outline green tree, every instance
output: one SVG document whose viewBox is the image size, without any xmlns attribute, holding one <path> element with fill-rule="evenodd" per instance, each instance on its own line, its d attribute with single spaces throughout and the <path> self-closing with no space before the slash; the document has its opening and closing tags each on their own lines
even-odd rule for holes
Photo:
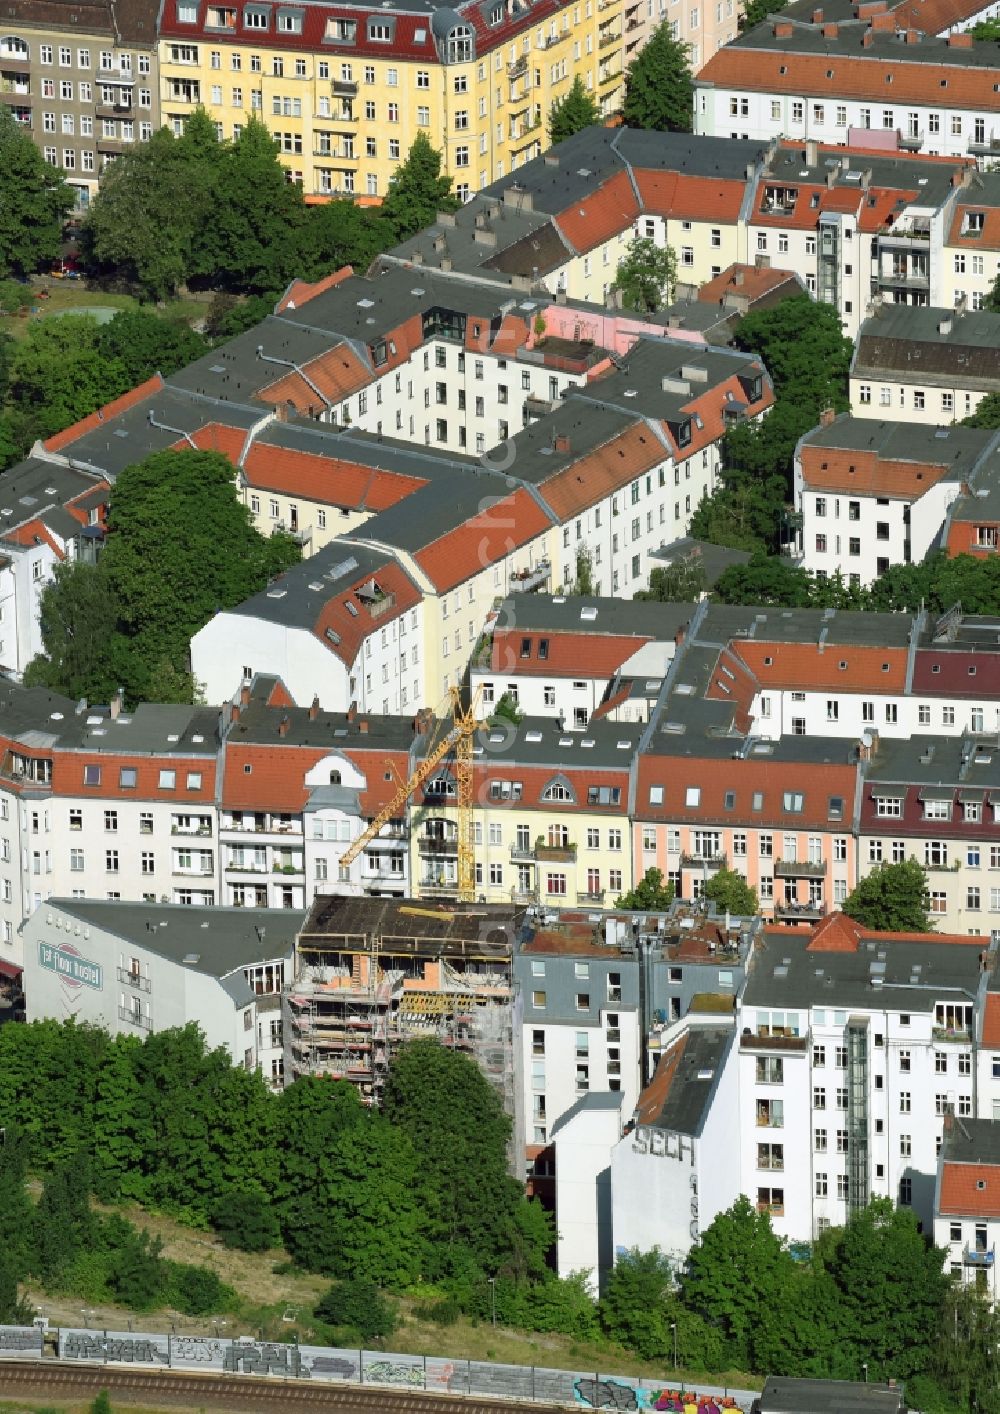
<svg viewBox="0 0 1000 1414">
<path fill-rule="evenodd" d="M 580 596 L 591 596 L 594 592 L 593 569 L 591 554 L 588 549 L 584 548 L 577 551 L 576 560 L 576 574 L 575 581 L 570 592 Z"/>
<path fill-rule="evenodd" d="M 59 257 L 64 223 L 74 204 L 73 193 L 58 171 L 46 161 L 27 130 L 14 118 L 8 105 L 0 103 L 0 171 L 3 175 L 3 199 L 0 203 L 0 277 L 12 274 L 27 276 Z"/>
<path fill-rule="evenodd" d="M 212 452 L 165 452 L 154 454 L 120 474 L 111 496 L 108 540 L 103 556 L 105 573 L 116 605 L 119 625 L 124 639 L 120 678 L 130 701 L 147 699 L 151 675 L 164 658 L 176 668 L 186 668 L 189 640 L 220 609 L 230 608 L 264 587 L 270 578 L 299 557 L 298 547 L 288 536 L 278 535 L 265 539 L 253 526 L 251 514 L 238 498 L 232 465 L 224 455 Z"/>
<path fill-rule="evenodd" d="M 271 1192 L 284 1225 L 294 1204 L 304 1196 L 311 1196 L 329 1182 L 335 1171 L 331 1153 L 340 1136 L 362 1123 L 364 1114 L 357 1091 L 347 1081 L 332 1081 L 318 1077 L 300 1077 L 278 1096 L 275 1126 L 275 1165 L 266 1189 Z"/>
<path fill-rule="evenodd" d="M 837 1286 L 841 1318 L 840 1341 L 854 1347 L 857 1370 L 866 1361 L 872 1380 L 908 1376 L 925 1366 L 928 1351 L 937 1336 L 949 1281 L 943 1273 L 944 1252 L 934 1248 L 920 1233 L 916 1216 L 910 1208 L 896 1208 L 889 1197 L 873 1197 L 866 1207 L 853 1214 L 845 1227 L 828 1234 L 818 1247 L 818 1258 Z"/>
<path fill-rule="evenodd" d="M 579 74 L 577 73 L 569 90 L 562 99 L 552 104 L 549 115 L 549 132 L 551 141 L 554 145 L 582 130 L 600 122 L 600 112 L 598 104 L 585 87 Z"/>
<path fill-rule="evenodd" d="M 849 408 L 848 377 L 853 347 L 842 331 L 838 312 L 834 307 L 803 295 L 782 301 L 773 307 L 748 315 L 740 324 L 736 337 L 737 347 L 760 356 L 771 376 L 777 398 L 792 388 L 797 398 L 808 397 L 815 412 L 829 405 L 840 411 Z"/>
<path fill-rule="evenodd" d="M 214 219 L 204 231 L 198 262 L 200 276 L 215 287 L 258 294 L 283 287 L 298 271 L 300 238 L 307 219 L 300 185 L 289 181 L 278 157 L 277 142 L 261 121 L 252 117 L 234 142 L 224 146 L 219 164 Z"/>
<path fill-rule="evenodd" d="M 739 29 L 741 33 L 751 30 L 774 14 L 779 13 L 785 8 L 788 0 L 750 0 L 739 19 Z"/>
<path fill-rule="evenodd" d="M 143 1199 L 145 1193 L 144 1172 L 147 1149 L 152 1137 L 136 1072 L 141 1045 L 137 1038 L 120 1035 L 111 1042 L 98 1070 L 93 1107 L 93 1189 L 98 1198 L 104 1201 L 114 1201 L 121 1198 Z"/>
<path fill-rule="evenodd" d="M 704 568 L 700 563 L 689 561 L 681 561 L 667 566 L 660 566 L 651 570 L 648 589 L 639 591 L 632 597 L 642 600 L 679 603 L 699 600 L 706 590 L 706 578 Z"/>
<path fill-rule="evenodd" d="M 652 238 L 636 236 L 631 240 L 625 255 L 619 263 L 612 287 L 621 293 L 623 304 L 630 309 L 651 313 L 670 303 L 676 279 L 676 255 L 669 246 L 659 247 Z"/>
<path fill-rule="evenodd" d="M 966 31 L 974 40 L 995 43 L 1000 42 L 1000 18 L 994 17 L 989 17 L 972 26 Z"/>
<path fill-rule="evenodd" d="M 727 1359 L 735 1366 L 745 1369 L 761 1369 L 758 1357 L 762 1313 L 780 1310 L 793 1274 L 793 1262 L 781 1240 L 773 1233 L 769 1213 L 756 1211 L 744 1194 L 729 1209 L 717 1215 L 689 1254 L 687 1269 L 680 1281 L 684 1304 L 718 1329 L 724 1341 Z"/>
<path fill-rule="evenodd" d="M 280 1231 L 276 1216 L 268 1198 L 263 1192 L 244 1189 L 237 1189 L 223 1195 L 212 1210 L 212 1224 L 225 1246 L 251 1252 L 261 1252 L 278 1245 L 280 1238 Z"/>
<path fill-rule="evenodd" d="M 108 1266 L 108 1286 L 113 1298 L 135 1311 L 151 1310 L 160 1304 L 167 1284 L 168 1268 L 162 1257 L 163 1244 L 161 1239 L 136 1228 L 116 1214 L 104 1220 L 103 1241 L 110 1250 L 111 1256 Z"/>
<path fill-rule="evenodd" d="M 435 1209 L 426 1224 L 432 1259 L 445 1271 L 456 1249 L 467 1248 L 485 1272 L 497 1273 L 503 1270 L 522 1272 L 538 1268 L 545 1231 L 524 1216 L 525 1201 L 521 1187 L 507 1173 L 507 1151 L 512 1127 L 499 1097 L 471 1059 L 429 1040 L 414 1040 L 399 1051 L 387 1077 L 382 1110 L 388 1120 L 409 1137 L 429 1194 L 427 1200 Z"/>
<path fill-rule="evenodd" d="M 32 1269 L 47 1283 L 55 1282 L 81 1249 L 91 1244 L 94 1228 L 89 1208 L 89 1172 L 86 1163 L 78 1160 L 74 1164 L 57 1167 L 46 1175 L 41 1195 L 33 1216 L 33 1248 Z"/>
<path fill-rule="evenodd" d="M 622 114 L 626 126 L 653 130 L 691 132 L 693 116 L 693 92 L 688 45 L 673 38 L 669 22 L 665 22 L 658 26 L 650 39 L 627 69 Z"/>
<path fill-rule="evenodd" d="M 715 585 L 714 594 L 723 603 L 745 605 L 774 605 L 790 607 L 805 607 L 811 604 L 811 577 L 807 571 L 793 564 L 785 557 L 767 555 L 758 550 L 747 564 L 732 566 L 722 573 Z"/>
<path fill-rule="evenodd" d="M 206 340 L 181 320 L 161 317 L 147 310 L 121 311 L 108 323 L 97 329 L 94 344 L 97 353 L 122 371 L 123 392 L 143 382 L 157 372 L 166 377 L 200 357 L 207 349 Z"/>
<path fill-rule="evenodd" d="M 707 882 L 703 891 L 705 897 L 716 904 L 717 909 L 741 916 L 753 916 L 759 912 L 759 903 L 756 890 L 748 886 L 744 878 L 734 870 L 727 868 L 721 868 Z"/>
<path fill-rule="evenodd" d="M 441 155 L 424 133 L 418 132 L 406 159 L 393 173 L 380 212 L 393 229 L 397 241 L 401 241 L 434 222 L 438 211 L 456 211 L 459 202 L 451 193 L 452 177 L 441 174 Z"/>
<path fill-rule="evenodd" d="M 35 1307 L 22 1292 L 19 1285 L 22 1274 L 11 1253 L 5 1247 L 0 1252 L 0 1324 L 30 1326 L 35 1318 Z"/>
<path fill-rule="evenodd" d="M 90 1408 L 90 1414 L 113 1414 L 113 1409 L 108 1391 L 102 1389 L 92 1402 Z"/>
<path fill-rule="evenodd" d="M 109 359 L 98 351 L 99 325 L 88 315 L 69 315 L 61 318 L 33 321 L 20 341 L 12 361 L 8 399 L 20 417 L 33 416 L 35 436 L 48 436 L 87 416 L 131 386 L 124 368 L 117 360 Z"/>
<path fill-rule="evenodd" d="M 631 890 L 621 895 L 616 901 L 615 908 L 656 912 L 667 910 L 675 898 L 674 884 L 664 881 L 664 875 L 660 869 L 654 867 L 648 869 L 640 882 Z"/>
<path fill-rule="evenodd" d="M 982 398 L 975 411 L 962 420 L 962 426 L 994 430 L 1000 426 L 1000 393 L 994 391 L 988 393 Z M 993 312 L 1000 312 L 1000 302 L 998 302 Z"/>
<path fill-rule="evenodd" d="M 907 1393 L 912 1406 L 931 1411 L 939 1408 L 943 1414 L 957 1409 L 966 1414 L 1000 1414 L 1000 1372 L 997 1365 L 996 1351 L 1000 1342 L 1000 1316 L 985 1293 L 973 1285 L 956 1283 L 947 1291 L 940 1314 L 936 1339 L 930 1347 L 927 1374 L 934 1383 L 933 1391 L 925 1391 L 923 1377 L 917 1376 L 907 1381 Z M 940 1402 L 932 1402 L 934 1393 Z"/>
<path fill-rule="evenodd" d="M 508 721 L 516 725 L 522 721 L 523 715 L 516 698 L 512 692 L 505 692 L 497 702 L 491 715 L 493 719 L 500 719 Z"/>
<path fill-rule="evenodd" d="M 68 560 L 56 565 L 52 578 L 42 591 L 39 609 L 39 622 L 45 651 L 28 664 L 24 678 L 26 686 L 44 686 L 78 700 L 82 697 L 98 701 L 109 701 L 118 686 L 115 653 L 117 603 L 102 559 L 95 566 L 80 560 Z"/>
<path fill-rule="evenodd" d="M 171 1264 L 172 1270 L 170 1278 L 170 1298 L 178 1310 L 187 1315 L 203 1315 L 226 1309 L 234 1300 L 234 1293 L 212 1269 L 191 1264 Z"/>
<path fill-rule="evenodd" d="M 843 912 L 872 931 L 912 932 L 928 932 L 933 926 L 928 913 L 929 897 L 926 873 L 917 860 L 912 857 L 895 863 L 884 862 L 862 879 L 842 905 Z"/>
<path fill-rule="evenodd" d="M 308 280 L 318 279 L 346 265 L 352 266 L 357 273 L 364 273 L 378 254 L 391 248 L 395 241 L 394 229 L 382 211 L 363 207 L 348 199 L 334 199 L 308 209 L 306 222 L 300 238 L 300 274 Z"/>
<path fill-rule="evenodd" d="M 335 1327 L 347 1327 L 358 1335 L 364 1343 L 384 1339 L 392 1334 L 398 1323 L 394 1308 L 374 1282 L 364 1277 L 357 1276 L 332 1284 L 320 1298 L 313 1311 L 318 1318 Z"/>
</svg>

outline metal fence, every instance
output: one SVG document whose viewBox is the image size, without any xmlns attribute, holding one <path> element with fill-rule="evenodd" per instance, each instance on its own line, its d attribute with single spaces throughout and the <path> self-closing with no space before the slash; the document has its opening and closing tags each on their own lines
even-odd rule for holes
<svg viewBox="0 0 1000 1414">
<path fill-rule="evenodd" d="M 360 1349 L 344 1349 L 203 1335 L 179 1335 L 63 1328 L 54 1333 L 58 1359 L 65 1362 L 270 1376 L 283 1379 L 349 1383 L 492 1397 L 498 1400 L 559 1404 L 578 1409 L 624 1411 L 681 1411 L 685 1414 L 720 1414 L 727 1409 L 749 1411 L 755 1395 L 751 1391 L 723 1390 L 709 1386 L 692 1391 L 675 1381 L 643 1379 L 598 1371 L 564 1370 Z M 0 1326 L 0 1358 L 43 1358 L 45 1337 L 41 1328 Z"/>
</svg>

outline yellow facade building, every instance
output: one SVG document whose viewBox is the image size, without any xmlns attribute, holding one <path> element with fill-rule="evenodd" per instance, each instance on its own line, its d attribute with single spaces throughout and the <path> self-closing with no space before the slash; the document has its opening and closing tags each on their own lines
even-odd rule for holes
<svg viewBox="0 0 1000 1414">
<path fill-rule="evenodd" d="M 517 169 L 548 146 L 547 121 L 551 105 L 566 95 L 577 73 L 608 116 L 620 108 L 623 80 L 621 0 L 580 0 L 570 5 L 551 0 L 482 0 L 476 4 L 405 11 L 392 5 L 352 8 L 249 0 L 236 5 L 204 0 L 165 0 L 160 23 L 160 96 L 163 122 L 178 133 L 195 108 L 204 106 L 224 140 L 237 136 L 253 114 L 274 134 L 290 176 L 309 194 L 382 198 L 395 171 L 420 131 L 443 153 L 443 170 L 453 178 L 455 193 L 464 198 Z"/>
</svg>

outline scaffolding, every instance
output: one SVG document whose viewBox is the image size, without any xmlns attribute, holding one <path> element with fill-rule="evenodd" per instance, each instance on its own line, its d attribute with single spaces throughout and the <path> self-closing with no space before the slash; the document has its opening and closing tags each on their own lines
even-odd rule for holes
<svg viewBox="0 0 1000 1414">
<path fill-rule="evenodd" d="M 316 906 L 306 921 L 296 947 L 295 977 L 286 994 L 285 1073 L 288 1082 L 301 1075 L 320 1075 L 352 1082 L 366 1104 L 378 1104 L 393 1055 L 408 1040 L 427 1036 L 474 1059 L 510 1113 L 514 1113 L 511 994 L 514 912 L 499 906 L 409 904 L 399 900 L 327 899 L 319 907 L 326 916 L 318 921 Z"/>
</svg>

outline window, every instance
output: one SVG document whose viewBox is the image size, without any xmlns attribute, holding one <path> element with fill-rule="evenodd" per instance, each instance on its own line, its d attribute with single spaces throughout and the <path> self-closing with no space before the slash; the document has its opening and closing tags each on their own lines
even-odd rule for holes
<svg viewBox="0 0 1000 1414">
<path fill-rule="evenodd" d="M 176 772 L 171 769 L 161 769 L 159 773 L 158 784 L 160 789 L 174 789 L 176 784 Z"/>
<path fill-rule="evenodd" d="M 118 850 L 106 850 L 106 872 L 111 873 L 118 873 L 119 869 L 119 854 Z"/>
<path fill-rule="evenodd" d="M 903 1114 L 908 1114 L 912 1112 L 912 1099 L 911 1092 L 900 1092 L 899 1099 L 899 1112 Z"/>
</svg>

